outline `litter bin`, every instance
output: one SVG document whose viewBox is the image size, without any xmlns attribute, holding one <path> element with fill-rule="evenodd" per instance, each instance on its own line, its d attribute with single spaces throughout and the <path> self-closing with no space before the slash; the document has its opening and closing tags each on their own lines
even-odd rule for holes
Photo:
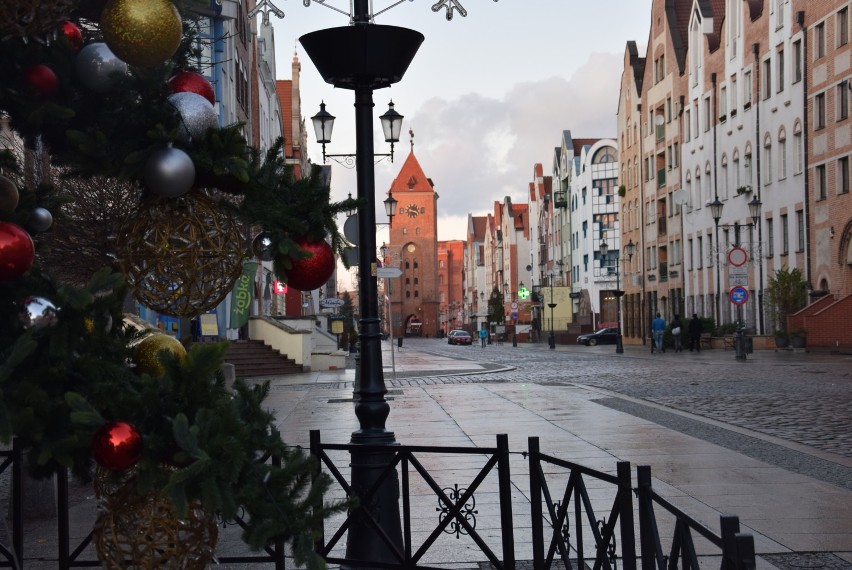
<svg viewBox="0 0 852 570">
<path fill-rule="evenodd" d="M 753 354 L 753 338 L 744 334 L 743 335 L 744 351 L 749 354 Z"/>
<path fill-rule="evenodd" d="M 403 345 L 403 337 L 401 336 L 397 338 L 397 342 L 398 348 L 400 348 L 401 349 Z"/>
</svg>

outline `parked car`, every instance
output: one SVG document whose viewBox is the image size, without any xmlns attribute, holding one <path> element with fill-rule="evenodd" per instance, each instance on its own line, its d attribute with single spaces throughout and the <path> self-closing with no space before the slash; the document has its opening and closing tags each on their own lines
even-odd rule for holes
<svg viewBox="0 0 852 570">
<path fill-rule="evenodd" d="M 593 333 L 578 335 L 576 343 L 588 346 L 595 346 L 599 344 L 616 344 L 619 330 L 618 328 L 603 328 Z"/>
<path fill-rule="evenodd" d="M 472 338 L 470 334 L 466 331 L 462 330 L 451 330 L 448 335 L 448 344 L 453 345 L 472 345 Z"/>
</svg>

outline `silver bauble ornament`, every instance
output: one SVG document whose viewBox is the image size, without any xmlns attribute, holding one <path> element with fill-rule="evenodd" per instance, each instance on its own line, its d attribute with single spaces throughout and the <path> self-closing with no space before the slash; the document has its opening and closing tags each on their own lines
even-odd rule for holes
<svg viewBox="0 0 852 570">
<path fill-rule="evenodd" d="M 76 56 L 75 67 L 80 80 L 86 87 L 95 92 L 102 93 L 110 91 L 115 85 L 113 74 L 127 75 L 128 71 L 127 63 L 115 56 L 108 46 L 102 42 L 95 42 L 84 46 Z"/>
<path fill-rule="evenodd" d="M 48 300 L 42 297 L 29 297 L 21 301 L 21 305 L 19 313 L 19 320 L 26 330 L 38 330 L 42 328 L 54 325 L 58 319 L 58 310 L 55 305 Z"/>
<path fill-rule="evenodd" d="M 153 152 L 149 157 L 145 166 L 144 179 L 147 187 L 156 195 L 168 198 L 174 198 L 184 195 L 191 189 L 195 179 L 195 166 L 188 154 L 177 148 L 170 147 Z"/>
<path fill-rule="evenodd" d="M 38 207 L 31 211 L 27 224 L 27 226 L 36 232 L 46 232 L 52 226 L 53 220 L 52 214 L 46 208 Z"/>
<path fill-rule="evenodd" d="M 257 235 L 252 242 L 252 249 L 254 256 L 263 261 L 270 261 L 274 260 L 273 241 L 271 235 L 267 232 L 264 231 Z"/>
<path fill-rule="evenodd" d="M 187 143 L 204 138 L 208 130 L 218 128 L 218 116 L 214 108 L 206 98 L 193 92 L 179 92 L 168 96 L 167 100 L 173 106 L 180 116 L 182 125 L 180 140 Z"/>
<path fill-rule="evenodd" d="M 15 184 L 8 178 L 4 176 L 0 176 L 0 217 L 9 217 L 15 210 L 19 201 L 19 193 Z"/>
</svg>

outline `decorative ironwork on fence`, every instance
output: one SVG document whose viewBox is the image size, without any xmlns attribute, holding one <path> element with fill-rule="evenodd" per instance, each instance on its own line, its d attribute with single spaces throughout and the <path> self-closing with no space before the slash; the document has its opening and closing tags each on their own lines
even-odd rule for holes
<svg viewBox="0 0 852 570">
<path fill-rule="evenodd" d="M 378 568 L 431 569 L 423 562 L 441 535 L 470 541 L 495 568 L 510 570 L 516 568 L 515 532 L 507 434 L 497 435 L 495 447 L 371 446 L 322 443 L 319 431 L 311 431 L 311 454 L 318 459 L 317 476 L 322 468 L 328 471 L 346 496 L 359 500 L 326 541 L 323 527 L 315 548 L 330 564 L 366 564 Z M 637 485 L 633 488 L 630 462 L 617 462 L 615 476 L 542 453 L 538 438 L 528 438 L 528 451 L 521 452 L 529 463 L 529 480 L 533 567 L 538 570 L 554 567 L 617 570 L 700 570 L 700 553 L 722 556 L 721 570 L 752 570 L 755 566 L 754 540 L 750 534 L 741 533 L 737 516 L 721 515 L 719 535 L 673 505 L 652 488 L 650 466 L 637 466 Z M 381 533 L 381 526 L 374 516 L 374 495 L 379 485 L 396 476 L 397 468 L 401 473 L 402 545 L 384 536 L 395 561 L 351 560 L 332 554 L 342 538 L 354 524 L 369 525 Z M 11 544 L 0 544 L 0 567 L 23 568 L 24 552 L 22 506 L 22 456 L 14 439 L 10 450 L 0 451 L 0 475 L 11 469 Z M 58 517 L 58 569 L 99 566 L 99 561 L 79 559 L 92 541 L 91 533 L 72 549 L 69 527 L 69 497 L 67 472 L 57 475 Z M 388 458 L 377 481 L 368 489 L 353 489 L 329 452 L 344 452 L 348 466 L 350 453 L 376 452 Z M 276 570 L 285 569 L 284 544 L 276 543 L 254 556 L 218 556 L 220 563 L 273 563 Z M 477 528 L 494 509 L 477 500 L 476 492 L 497 494 L 499 526 L 485 524 L 488 529 L 500 528 L 499 547 Z M 454 478 L 470 470 L 470 480 L 439 483 L 430 471 L 447 465 L 446 456 L 452 457 Z M 656 510 L 668 518 L 665 528 L 672 527 L 671 536 L 661 536 Z M 426 503 L 422 497 L 424 488 L 438 503 Z M 695 536 L 702 538 L 702 549 L 696 549 Z M 472 457 L 482 464 L 471 469 Z M 424 537 L 415 546 L 413 535 Z M 424 520 L 434 520 L 424 530 Z M 634 521 L 634 504 L 639 517 Z M 636 527 L 639 535 L 637 555 Z"/>
</svg>

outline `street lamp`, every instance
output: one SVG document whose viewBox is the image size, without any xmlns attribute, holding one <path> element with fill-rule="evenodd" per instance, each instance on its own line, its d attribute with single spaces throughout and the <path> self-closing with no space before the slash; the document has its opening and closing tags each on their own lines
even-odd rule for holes
<svg viewBox="0 0 852 570">
<path fill-rule="evenodd" d="M 752 228 L 759 227 L 761 216 L 762 202 L 756 195 L 748 204 L 749 212 L 752 222 L 745 224 L 735 223 L 731 225 L 727 224 L 719 224 L 723 208 L 723 204 L 717 200 L 710 204 L 717 230 L 717 268 L 720 253 L 718 249 L 718 231 L 720 227 L 727 229 L 734 228 L 734 247 L 741 247 L 741 228 L 746 227 Z M 763 317 L 762 294 L 763 285 L 762 264 L 762 255 L 758 253 L 758 272 L 760 281 L 759 290 L 758 308 L 759 316 L 758 315 L 760 333 L 763 334 Z M 745 360 L 745 352 L 742 346 L 742 332 L 738 331 L 735 339 L 736 359 Z M 737 320 L 742 326 L 742 305 L 736 305 Z M 718 276 L 717 278 L 717 290 L 718 288 Z"/>
<path fill-rule="evenodd" d="M 360 497 L 376 487 L 370 506 L 364 505 L 381 526 L 378 530 L 367 524 L 354 524 L 348 531 L 346 556 L 351 559 L 377 561 L 388 564 L 396 562 L 397 558 L 383 535 L 399 550 L 403 543 L 399 509 L 399 483 L 396 473 L 379 481 L 383 472 L 393 459 L 394 434 L 385 427 L 390 408 L 385 398 L 387 391 L 383 376 L 377 281 L 371 270 L 376 251 L 375 180 L 373 121 L 373 91 L 400 82 L 425 37 L 420 32 L 404 28 L 374 24 L 371 20 L 369 0 L 353 0 L 351 25 L 320 30 L 299 37 L 301 44 L 325 81 L 337 87 L 355 91 L 356 145 L 355 161 L 359 212 L 358 233 L 359 237 L 360 327 L 361 357 L 358 364 L 360 384 L 356 391 L 355 412 L 360 428 L 352 433 L 350 443 L 355 446 L 384 446 L 388 451 L 352 451 L 351 456 L 351 487 Z M 323 129 L 320 133 L 325 140 L 327 131 Z"/>
<path fill-rule="evenodd" d="M 724 204 L 719 199 L 717 195 L 713 201 L 709 205 L 715 224 L 716 260 L 716 285 L 715 289 L 716 307 L 716 325 L 719 326 L 721 322 L 720 287 L 721 289 L 720 272 L 719 247 L 719 221 L 721 217 Z"/>
<path fill-rule="evenodd" d="M 336 117 L 327 112 L 323 100 L 320 105 L 320 111 L 311 118 L 314 127 L 317 143 L 322 145 L 323 157 L 323 163 L 327 163 L 327 158 L 332 158 L 341 165 L 351 168 L 357 159 L 357 154 L 326 154 L 326 144 L 330 143 Z M 390 143 L 391 147 L 390 153 L 382 154 L 373 153 L 373 157 L 389 157 L 391 162 L 393 162 L 394 143 L 399 142 L 401 127 L 404 116 L 394 110 L 394 104 L 391 100 L 388 110 L 379 117 L 386 142 Z"/>
<path fill-rule="evenodd" d="M 550 330 L 548 340 L 550 349 L 555 349 L 554 317 L 554 310 L 557 304 L 554 302 L 553 291 L 553 282 L 555 278 L 555 271 L 551 269 L 550 274 L 550 303 L 547 305 L 550 309 L 551 314 L 550 325 Z"/>
</svg>

